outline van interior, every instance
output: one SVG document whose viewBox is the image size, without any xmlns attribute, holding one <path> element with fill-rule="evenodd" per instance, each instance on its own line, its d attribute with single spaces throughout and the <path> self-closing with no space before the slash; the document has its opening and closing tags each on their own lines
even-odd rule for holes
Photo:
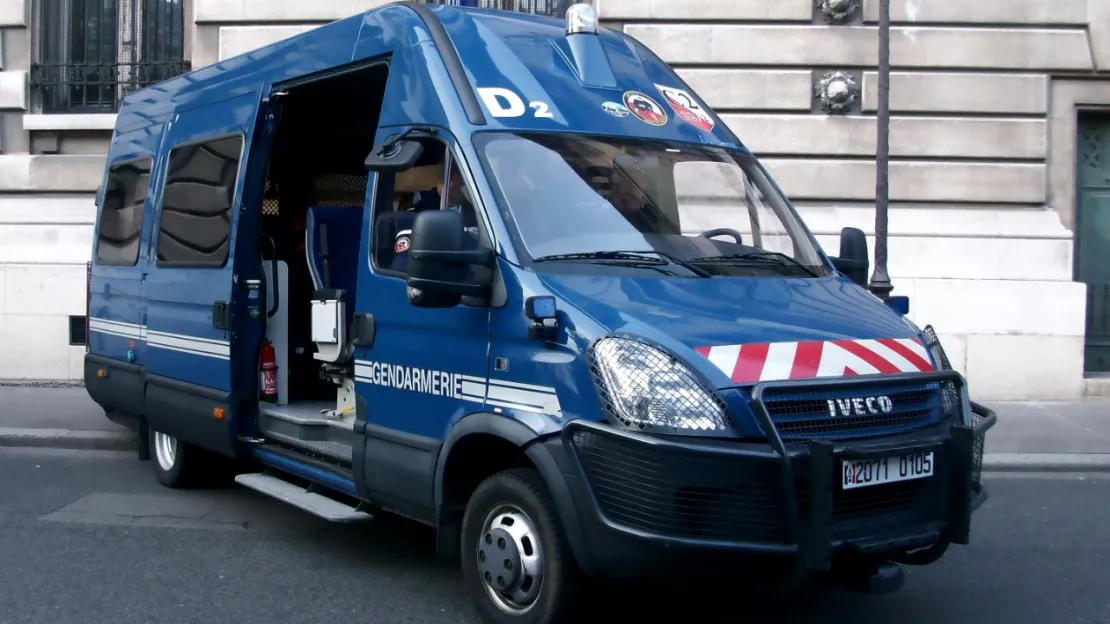
<svg viewBox="0 0 1110 624">
<path fill-rule="evenodd" d="M 364 163 L 374 144 L 388 70 L 383 64 L 289 88 L 278 94 L 281 112 L 269 160 L 260 219 L 262 257 L 268 302 L 267 339 L 274 345 L 278 367 L 278 401 L 261 403 L 259 426 L 268 438 L 333 461 L 351 462 L 351 446 L 346 440 L 354 422 L 354 360 L 350 332 L 356 303 L 360 254 L 368 176 Z M 411 210 L 415 193 L 434 191 L 443 179 L 444 145 L 438 141 L 428 141 L 417 167 L 381 182 L 379 192 L 394 192 L 392 212 Z M 388 214 L 377 215 L 379 223 L 391 221 Z M 384 247 L 393 251 L 392 235 Z M 337 301 L 335 290 L 345 293 Z"/>
</svg>

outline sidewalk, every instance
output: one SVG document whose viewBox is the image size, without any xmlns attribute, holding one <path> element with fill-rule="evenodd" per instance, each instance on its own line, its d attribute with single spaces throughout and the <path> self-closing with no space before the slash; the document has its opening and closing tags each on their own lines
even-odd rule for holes
<svg viewBox="0 0 1110 624">
<path fill-rule="evenodd" d="M 1110 399 L 1090 399 L 1085 401 L 1064 403 L 1040 402 L 987 403 L 998 415 L 998 423 L 988 432 L 984 468 L 991 470 L 1110 470 Z M 138 443 L 134 434 L 109 421 L 81 387 L 33 387 L 0 385 L 0 446 L 27 446 L 90 449 L 133 450 Z"/>
</svg>

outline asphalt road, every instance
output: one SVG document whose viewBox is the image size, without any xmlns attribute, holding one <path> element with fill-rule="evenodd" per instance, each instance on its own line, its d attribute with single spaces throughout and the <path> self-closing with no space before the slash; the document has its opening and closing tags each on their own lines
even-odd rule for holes
<svg viewBox="0 0 1110 624">
<path fill-rule="evenodd" d="M 164 489 L 155 482 L 149 464 L 134 461 L 133 455 L 91 451 L 0 449 L 0 623 L 95 624 L 225 622 L 311 622 L 440 623 L 477 621 L 460 585 L 456 564 L 433 558 L 431 531 L 399 519 L 355 527 L 334 526 L 239 487 L 182 493 Z M 738 621 L 946 623 L 1104 623 L 1110 621 L 1110 598 L 1105 585 L 1110 565 L 1110 474 L 988 475 L 993 499 L 977 514 L 972 546 L 952 549 L 944 560 L 928 568 L 910 568 L 905 589 L 886 596 L 866 596 L 838 590 L 816 592 L 804 598 L 764 605 L 765 599 L 738 592 L 703 603 L 705 596 L 634 591 L 598 603 L 598 621 Z"/>
</svg>

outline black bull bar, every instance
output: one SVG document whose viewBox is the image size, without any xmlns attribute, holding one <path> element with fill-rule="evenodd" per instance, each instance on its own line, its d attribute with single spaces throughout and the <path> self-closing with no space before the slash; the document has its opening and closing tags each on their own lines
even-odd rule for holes
<svg viewBox="0 0 1110 624">
<path fill-rule="evenodd" d="M 658 544 L 793 556 L 798 574 L 831 570 L 834 550 L 849 550 L 864 556 L 969 543 L 971 514 L 988 496 L 980 481 L 985 434 L 997 421 L 996 413 L 968 398 L 963 377 L 952 370 L 926 373 L 884 375 L 877 378 L 852 377 L 762 383 L 751 388 L 751 408 L 767 439 L 761 445 L 738 441 L 738 445 L 699 443 L 696 438 L 646 435 L 619 428 L 578 420 L 568 423 L 561 435 L 571 449 L 579 445 L 574 441 L 581 435 L 595 435 L 673 455 L 753 462 L 768 468 L 778 466 L 779 484 L 783 540 L 742 541 L 670 535 L 628 526 L 598 507 L 598 492 L 587 480 L 584 485 L 605 526 Z M 959 414 L 931 430 L 882 438 L 837 441 L 819 440 L 784 443 L 762 398 L 770 390 L 841 389 L 856 385 L 907 382 L 952 384 L 958 403 Z M 846 460 L 871 460 L 933 451 L 936 458 L 944 457 L 947 467 L 939 477 L 946 478 L 943 494 L 943 515 L 928 522 L 908 522 L 904 528 L 890 527 L 870 536 L 836 534 L 834 507 L 839 462 Z M 803 514 L 796 485 L 798 476 L 808 481 L 808 492 L 802 493 L 808 508 Z M 578 450 L 571 453 L 579 470 L 585 468 Z"/>
</svg>

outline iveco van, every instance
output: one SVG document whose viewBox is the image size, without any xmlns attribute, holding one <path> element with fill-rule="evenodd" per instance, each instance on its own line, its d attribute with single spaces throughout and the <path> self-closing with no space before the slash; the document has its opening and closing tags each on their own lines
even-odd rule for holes
<svg viewBox="0 0 1110 624">
<path fill-rule="evenodd" d="M 827 255 L 768 172 L 702 99 L 650 50 L 627 35 L 601 27 L 589 4 L 574 5 L 563 19 L 399 1 L 128 94 L 119 112 L 104 174 L 89 273 L 87 390 L 112 419 L 138 429 L 158 481 L 170 487 L 196 486 L 214 465 L 234 468 L 237 483 L 336 522 L 364 522 L 381 513 L 399 514 L 436 528 L 439 553 L 457 557 L 479 613 L 488 622 L 571 622 L 583 584 L 648 576 L 796 582 L 831 577 L 873 590 L 898 586 L 901 566 L 936 561 L 951 544 L 968 544 L 972 510 L 987 497 L 979 478 L 984 433 L 996 416 L 973 402 L 933 334 L 866 290 L 867 246 L 863 232 L 845 227 L 837 256 Z"/>
</svg>

